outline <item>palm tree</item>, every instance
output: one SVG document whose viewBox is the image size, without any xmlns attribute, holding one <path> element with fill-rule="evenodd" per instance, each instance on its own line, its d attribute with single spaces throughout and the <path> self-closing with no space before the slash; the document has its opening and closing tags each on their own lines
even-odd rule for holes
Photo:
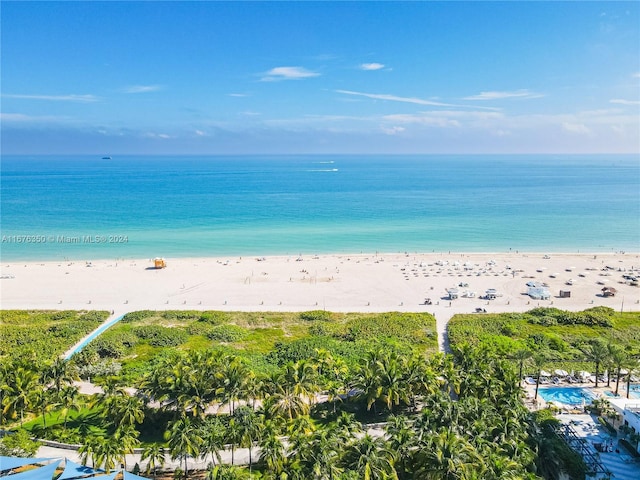
<svg viewBox="0 0 640 480">
<path fill-rule="evenodd" d="M 216 374 L 220 386 L 218 387 L 217 392 L 220 396 L 223 404 L 230 404 L 230 413 L 233 414 L 235 407 L 235 403 L 245 395 L 247 391 L 247 384 L 251 381 L 253 374 L 247 367 L 243 360 L 239 357 L 234 357 L 229 359 L 223 366 L 222 370 Z"/>
<path fill-rule="evenodd" d="M 380 377 L 378 373 L 378 358 L 376 353 L 372 352 L 367 352 L 366 358 L 358 365 L 352 387 L 357 392 L 357 398 L 364 400 L 368 411 L 373 405 L 374 413 L 377 413 L 376 402 L 382 394 L 382 388 L 380 384 Z"/>
<path fill-rule="evenodd" d="M 126 454 L 132 454 L 134 450 L 140 443 L 138 439 L 139 433 L 132 424 L 116 427 L 113 437 L 119 446 L 120 457 L 125 469 L 127 468 L 126 459 Z"/>
<path fill-rule="evenodd" d="M 518 361 L 518 368 L 519 366 L 518 374 L 518 378 L 521 382 L 523 378 L 523 373 L 524 365 L 527 360 L 533 356 L 533 353 L 529 349 L 523 348 L 518 350 L 514 354 L 514 359 Z"/>
<path fill-rule="evenodd" d="M 536 373 L 536 382 L 535 389 L 534 400 L 537 400 L 541 374 L 543 368 L 546 362 L 546 357 L 542 354 L 538 354 L 534 355 L 533 360 L 534 365 Z"/>
<path fill-rule="evenodd" d="M 105 440 L 106 432 L 103 430 L 96 427 L 90 427 L 88 433 L 84 437 L 84 441 L 79 449 L 79 453 L 81 457 L 81 463 L 86 466 L 90 460 L 92 464 L 92 468 L 96 468 L 98 465 L 98 456 L 102 444 Z"/>
<path fill-rule="evenodd" d="M 62 408 L 61 408 L 60 412 L 64 419 L 64 429 L 66 432 L 68 416 L 70 411 L 78 411 L 80 407 L 79 388 L 73 385 L 69 385 L 62 388 L 58 395 L 58 402 Z"/>
<path fill-rule="evenodd" d="M 416 466 L 415 472 L 418 478 L 443 480 L 473 478 L 478 478 L 479 474 L 484 468 L 484 463 L 482 458 L 471 444 L 462 437 L 448 430 L 441 430 L 440 432 L 429 437 L 424 445 L 416 453 Z"/>
<path fill-rule="evenodd" d="M 187 460 L 189 456 L 194 457 L 199 457 L 202 440 L 199 434 L 199 430 L 195 424 L 187 416 L 183 416 L 169 425 L 169 429 L 165 433 L 165 438 L 168 442 L 169 449 L 171 453 L 172 459 L 179 459 L 184 462 L 184 468 L 185 478 L 188 474 L 188 467 Z"/>
<path fill-rule="evenodd" d="M 347 447 L 343 460 L 346 467 L 355 471 L 359 474 L 361 478 L 368 480 L 385 479 L 398 479 L 397 473 L 394 467 L 395 461 L 394 456 L 387 443 L 381 438 L 374 439 L 368 433 L 364 437 L 354 442 Z"/>
<path fill-rule="evenodd" d="M 225 447 L 225 428 L 223 424 L 217 416 L 208 416 L 204 421 L 200 427 L 200 436 L 202 439 L 201 455 L 206 460 L 206 455 L 211 455 L 211 464 L 214 466 L 221 463 L 220 451 Z"/>
<path fill-rule="evenodd" d="M 76 378 L 75 372 L 71 367 L 69 361 L 61 357 L 54 360 L 45 370 L 43 376 L 43 380 L 47 381 L 51 381 L 55 392 L 59 393 L 64 385 L 70 385 Z"/>
<path fill-rule="evenodd" d="M 630 397 L 631 378 L 633 374 L 637 371 L 640 365 L 638 359 L 634 359 L 630 358 L 628 364 L 627 386 L 627 390 L 626 397 L 628 400 Z"/>
<path fill-rule="evenodd" d="M 252 450 L 254 442 L 259 439 L 262 423 L 260 418 L 252 408 L 247 406 L 243 406 L 236 409 L 233 415 L 233 420 L 235 420 L 239 431 L 240 446 L 247 447 L 249 455 L 249 471 L 251 474 L 252 468 Z"/>
<path fill-rule="evenodd" d="M 378 373 L 380 384 L 380 398 L 392 414 L 394 407 L 402 403 L 409 404 L 409 395 L 410 389 L 405 380 L 406 362 L 404 358 L 399 356 L 394 352 L 381 356 L 378 366 Z"/>
<path fill-rule="evenodd" d="M 4 412 L 13 418 L 18 412 L 20 416 L 20 425 L 23 425 L 25 411 L 31 408 L 33 393 L 36 389 L 38 384 L 39 376 L 35 371 L 22 367 L 18 367 L 9 377 L 7 382 Z"/>
<path fill-rule="evenodd" d="M 265 464 L 267 471 L 275 475 L 280 475 L 283 471 L 286 459 L 284 446 L 278 435 L 278 430 L 276 424 L 271 420 L 265 420 L 263 432 L 259 442 L 260 448 L 260 461 Z"/>
<path fill-rule="evenodd" d="M 626 366 L 630 359 L 628 354 L 619 345 L 614 345 L 611 351 L 611 360 L 616 372 L 616 381 L 615 396 L 619 396 L 618 395 L 619 386 L 621 371 L 625 365 Z"/>
<path fill-rule="evenodd" d="M 148 475 L 152 469 L 153 471 L 153 477 L 156 478 L 157 476 L 157 469 L 158 467 L 162 468 L 165 463 L 165 450 L 163 445 L 159 443 L 150 443 L 146 445 L 141 454 L 141 461 L 147 460 L 147 466 L 145 471 Z"/>
<path fill-rule="evenodd" d="M 593 362 L 595 367 L 595 388 L 598 388 L 599 374 L 601 365 L 607 361 L 610 352 L 605 343 L 598 339 L 592 341 L 588 348 L 583 352 L 587 355 L 587 360 Z"/>
<path fill-rule="evenodd" d="M 53 405 L 53 395 L 51 391 L 42 387 L 33 392 L 33 402 L 37 405 L 42 416 L 43 422 L 43 427 L 46 431 L 47 426 L 46 419 L 46 415 L 48 411 L 52 409 Z"/>
<path fill-rule="evenodd" d="M 406 416 L 391 415 L 385 427 L 385 433 L 389 441 L 389 445 L 392 451 L 396 452 L 397 461 L 399 465 L 397 469 L 403 478 L 409 472 L 408 465 L 415 442 L 416 438 L 416 434 Z"/>
<path fill-rule="evenodd" d="M 127 395 L 125 396 L 114 397 L 109 409 L 110 417 L 118 427 L 125 426 L 131 426 L 142 423 L 145 416 L 144 403 L 140 398 Z"/>
</svg>

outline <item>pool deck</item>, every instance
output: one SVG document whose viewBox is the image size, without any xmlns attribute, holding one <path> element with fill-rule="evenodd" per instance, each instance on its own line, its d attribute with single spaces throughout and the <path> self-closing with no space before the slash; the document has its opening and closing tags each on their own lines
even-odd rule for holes
<svg viewBox="0 0 640 480">
<path fill-rule="evenodd" d="M 610 478 L 617 480 L 629 480 L 640 479 L 640 463 L 635 460 L 624 448 L 618 445 L 618 439 L 611 436 L 597 421 L 596 417 L 586 414 L 562 414 L 557 417 L 561 423 L 570 425 L 580 438 L 584 439 L 587 443 L 591 452 L 598 458 L 605 468 L 609 470 L 614 475 Z M 612 452 L 598 452 L 595 447 L 595 444 L 605 444 L 608 442 L 612 445 Z M 599 479 L 608 477 L 601 475 L 592 478 Z"/>
</svg>

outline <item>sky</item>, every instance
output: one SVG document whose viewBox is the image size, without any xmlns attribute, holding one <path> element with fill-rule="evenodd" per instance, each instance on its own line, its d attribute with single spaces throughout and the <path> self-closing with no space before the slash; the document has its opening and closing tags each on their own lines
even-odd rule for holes
<svg viewBox="0 0 640 480">
<path fill-rule="evenodd" d="M 393 153 L 640 153 L 640 2 L 513 2 L 219 2 L 205 1 L 183 2 L 23 2 L 1 1 L 1 146 L 3 154 L 350 154 Z"/>
</svg>

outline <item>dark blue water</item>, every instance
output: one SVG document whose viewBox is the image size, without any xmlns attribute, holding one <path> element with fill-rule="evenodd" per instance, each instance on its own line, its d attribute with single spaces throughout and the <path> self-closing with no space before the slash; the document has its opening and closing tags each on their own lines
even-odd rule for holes
<svg viewBox="0 0 640 480">
<path fill-rule="evenodd" d="M 144 157 L 130 156 L 104 160 L 99 157 L 3 157 L 1 175 L 2 260 L 129 258 L 146 258 L 154 256 L 209 256 L 343 252 L 452 251 L 637 251 L 640 244 L 640 164 L 637 156 L 622 155 L 566 156 L 531 155 L 423 156 L 333 156 Z"/>
</svg>

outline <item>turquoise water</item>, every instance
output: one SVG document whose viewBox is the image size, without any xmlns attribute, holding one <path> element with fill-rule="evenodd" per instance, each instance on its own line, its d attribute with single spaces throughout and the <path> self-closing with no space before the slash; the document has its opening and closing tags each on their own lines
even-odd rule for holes
<svg viewBox="0 0 640 480">
<path fill-rule="evenodd" d="M 571 405 L 582 405 L 583 400 L 588 404 L 595 398 L 591 391 L 588 389 L 580 387 L 541 387 L 538 392 L 547 403 L 551 401 Z"/>
<path fill-rule="evenodd" d="M 637 156 L 624 155 L 564 156 L 517 155 L 333 156 L 240 156 L 236 157 L 118 156 L 106 161 L 97 156 L 1 157 L 2 260 L 86 259 L 288 254 L 340 252 L 459 251 L 637 251 L 640 244 L 640 164 Z"/>
</svg>

